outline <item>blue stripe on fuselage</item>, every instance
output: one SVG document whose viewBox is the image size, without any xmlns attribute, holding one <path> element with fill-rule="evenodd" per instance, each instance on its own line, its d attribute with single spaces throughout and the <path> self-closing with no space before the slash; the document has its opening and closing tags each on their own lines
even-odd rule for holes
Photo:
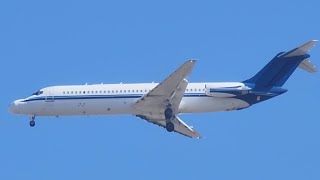
<svg viewBox="0 0 320 180">
<path fill-rule="evenodd" d="M 116 99 L 135 98 L 140 98 L 144 95 L 142 94 L 118 94 L 116 95 L 88 95 L 78 96 L 80 95 L 72 96 L 48 96 L 48 99 L 61 100 L 70 100 L 89 99 Z M 185 97 L 206 97 L 208 96 L 203 93 L 188 93 L 183 96 Z M 33 98 L 23 100 L 23 102 L 38 101 L 46 100 L 46 96 L 41 96 L 43 97 L 31 97 Z"/>
</svg>

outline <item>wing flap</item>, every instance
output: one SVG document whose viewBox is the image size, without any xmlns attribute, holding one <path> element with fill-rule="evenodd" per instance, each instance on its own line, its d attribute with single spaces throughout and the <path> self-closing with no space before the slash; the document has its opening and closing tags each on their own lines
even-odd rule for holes
<svg viewBox="0 0 320 180">
<path fill-rule="evenodd" d="M 176 90 L 174 95 L 173 96 L 171 100 L 172 108 L 174 112 L 178 112 L 179 106 L 181 101 L 183 97 L 188 84 L 188 82 L 185 78 L 181 83 L 177 90 Z"/>
</svg>

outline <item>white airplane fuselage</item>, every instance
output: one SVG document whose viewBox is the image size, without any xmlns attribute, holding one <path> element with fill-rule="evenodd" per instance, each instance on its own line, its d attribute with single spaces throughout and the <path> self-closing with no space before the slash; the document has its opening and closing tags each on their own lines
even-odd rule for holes
<svg viewBox="0 0 320 180">
<path fill-rule="evenodd" d="M 123 114 L 128 114 L 139 115 L 139 111 L 133 107 L 133 104 L 144 95 L 156 86 L 159 83 L 143 83 L 139 84 L 108 84 L 86 85 L 55 86 L 44 88 L 38 91 L 43 93 L 37 95 L 33 95 L 24 99 L 15 100 L 10 106 L 8 110 L 15 114 L 27 114 L 35 116 L 64 116 L 87 115 L 100 115 Z M 208 87 L 212 88 L 229 87 L 234 87 L 241 88 L 246 86 L 242 83 L 189 83 L 186 89 L 184 96 L 181 101 L 179 108 L 178 113 L 198 113 L 224 111 L 236 110 L 245 108 L 249 106 L 247 102 L 239 99 L 230 97 L 232 94 L 221 93 L 214 96 L 208 95 Z"/>
</svg>

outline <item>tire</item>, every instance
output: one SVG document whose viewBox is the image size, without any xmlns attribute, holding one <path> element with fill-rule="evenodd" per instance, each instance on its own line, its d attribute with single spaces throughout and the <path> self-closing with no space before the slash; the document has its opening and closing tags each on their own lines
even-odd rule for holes
<svg viewBox="0 0 320 180">
<path fill-rule="evenodd" d="M 166 129 L 169 133 L 170 132 L 174 131 L 174 124 L 171 122 L 167 122 L 166 125 Z"/>
<path fill-rule="evenodd" d="M 173 112 L 171 108 L 167 108 L 164 113 L 166 121 L 167 120 L 171 120 L 173 116 Z"/>
<path fill-rule="evenodd" d="M 32 119 L 29 123 L 30 127 L 34 127 L 35 125 L 35 121 L 33 120 Z"/>
</svg>

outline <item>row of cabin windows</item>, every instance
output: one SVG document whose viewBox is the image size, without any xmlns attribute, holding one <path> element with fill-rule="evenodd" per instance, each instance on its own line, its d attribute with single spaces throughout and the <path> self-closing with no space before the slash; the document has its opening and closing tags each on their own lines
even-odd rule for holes
<svg viewBox="0 0 320 180">
<path fill-rule="evenodd" d="M 101 91 L 101 90 L 99 91 L 63 91 L 63 94 L 99 94 L 97 93 L 102 94 L 104 94 L 109 93 L 107 94 L 114 93 L 140 93 L 138 92 L 142 93 L 145 92 L 145 93 L 149 91 L 147 90 L 109 90 L 105 91 L 107 90 Z M 198 91 L 196 90 L 201 91 L 201 89 L 186 89 L 186 92 L 190 91 L 191 92 L 195 92 Z M 204 89 L 202 90 L 204 91 L 206 90 Z"/>
<path fill-rule="evenodd" d="M 116 90 L 107 90 L 109 91 L 103 90 L 105 91 L 63 91 L 63 94 L 99 94 L 97 93 L 102 94 L 104 94 L 109 93 L 107 94 L 114 93 L 136 93 L 134 92 L 139 93 L 148 92 L 148 90 L 118 90 L 120 91 Z"/>
<path fill-rule="evenodd" d="M 186 89 L 186 92 L 190 91 L 191 92 L 192 92 L 195 91 L 193 92 L 200 91 L 198 92 L 205 91 L 205 89 Z"/>
</svg>

